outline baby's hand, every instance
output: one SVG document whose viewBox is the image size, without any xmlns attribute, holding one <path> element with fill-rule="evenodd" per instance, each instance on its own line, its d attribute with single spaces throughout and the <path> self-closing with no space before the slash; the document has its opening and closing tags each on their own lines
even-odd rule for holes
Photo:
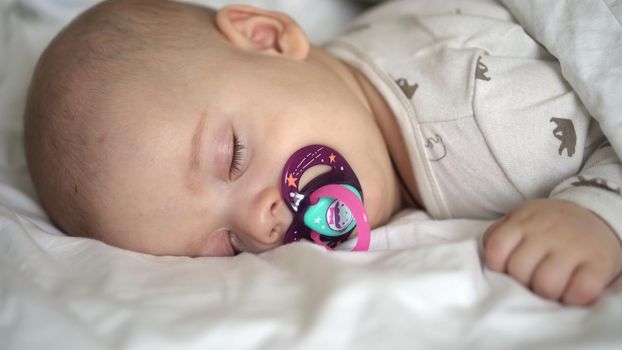
<svg viewBox="0 0 622 350">
<path fill-rule="evenodd" d="M 487 230 L 484 237 L 485 257 L 487 266 L 492 270 L 506 273 L 545 298 L 559 300 L 566 304 L 585 305 L 596 300 L 609 283 L 622 271 L 622 247 L 619 239 L 610 227 L 599 217 L 591 211 L 571 202 L 560 200 L 545 199 L 525 202 L 512 210 L 505 217 L 491 225 Z"/>
</svg>

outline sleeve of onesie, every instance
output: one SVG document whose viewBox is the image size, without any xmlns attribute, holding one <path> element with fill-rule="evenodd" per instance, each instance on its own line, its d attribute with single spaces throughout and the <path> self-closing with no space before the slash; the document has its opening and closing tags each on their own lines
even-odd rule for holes
<svg viewBox="0 0 622 350">
<path fill-rule="evenodd" d="M 607 142 L 598 149 L 589 157 L 579 173 L 556 186 L 551 193 L 550 198 L 568 200 L 580 205 L 592 211 L 601 217 L 617 233 L 619 238 L 622 239 L 622 163 L 609 143 Z"/>
</svg>

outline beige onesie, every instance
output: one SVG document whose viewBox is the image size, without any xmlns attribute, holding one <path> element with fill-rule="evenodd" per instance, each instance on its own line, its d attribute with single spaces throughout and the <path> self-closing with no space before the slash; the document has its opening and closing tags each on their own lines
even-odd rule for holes
<svg viewBox="0 0 622 350">
<path fill-rule="evenodd" d="M 622 234 L 622 165 L 600 130 L 562 75 L 558 61 L 526 33 L 503 6 L 494 1 L 457 0 L 445 1 L 406 0 L 389 2 L 364 14 L 341 36 L 326 44 L 329 51 L 363 72 L 382 94 L 394 112 L 402 130 L 425 208 L 433 218 L 496 218 L 526 199 L 550 197 L 571 200 L 597 213 L 614 228 L 618 234 Z"/>
</svg>

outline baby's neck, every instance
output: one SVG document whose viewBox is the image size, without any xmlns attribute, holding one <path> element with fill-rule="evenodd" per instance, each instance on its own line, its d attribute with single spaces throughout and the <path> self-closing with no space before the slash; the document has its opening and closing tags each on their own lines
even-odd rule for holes
<svg viewBox="0 0 622 350">
<path fill-rule="evenodd" d="M 355 74 L 354 69 L 342 61 L 333 56 L 321 48 L 315 46 L 311 46 L 309 56 L 311 60 L 314 60 L 322 64 L 334 72 L 337 77 L 352 91 L 369 113 L 373 113 L 373 110 L 364 91 L 361 86 L 359 81 Z"/>
<path fill-rule="evenodd" d="M 315 59 L 330 68 L 352 91 L 359 99 L 365 108 L 372 114 L 388 148 L 394 168 L 394 172 L 399 180 L 400 188 L 400 196 L 396 200 L 396 207 L 406 206 L 411 207 L 423 207 L 409 156 L 404 138 L 400 131 L 400 127 L 392 110 L 378 91 L 364 75 L 359 70 L 336 58 L 320 48 L 312 47 L 310 53 L 311 59 Z"/>
</svg>

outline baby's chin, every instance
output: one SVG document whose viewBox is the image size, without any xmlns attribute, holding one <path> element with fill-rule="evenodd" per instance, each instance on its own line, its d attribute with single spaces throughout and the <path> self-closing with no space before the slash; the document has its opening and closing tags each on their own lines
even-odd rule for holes
<svg viewBox="0 0 622 350">
<path fill-rule="evenodd" d="M 382 191 L 377 188 L 370 185 L 363 181 L 362 183 L 364 198 L 364 206 L 371 228 L 374 229 L 385 224 L 391 217 L 386 213 L 390 211 L 384 209 L 388 206 L 384 202 L 387 198 L 387 196 L 382 194 Z"/>
</svg>

